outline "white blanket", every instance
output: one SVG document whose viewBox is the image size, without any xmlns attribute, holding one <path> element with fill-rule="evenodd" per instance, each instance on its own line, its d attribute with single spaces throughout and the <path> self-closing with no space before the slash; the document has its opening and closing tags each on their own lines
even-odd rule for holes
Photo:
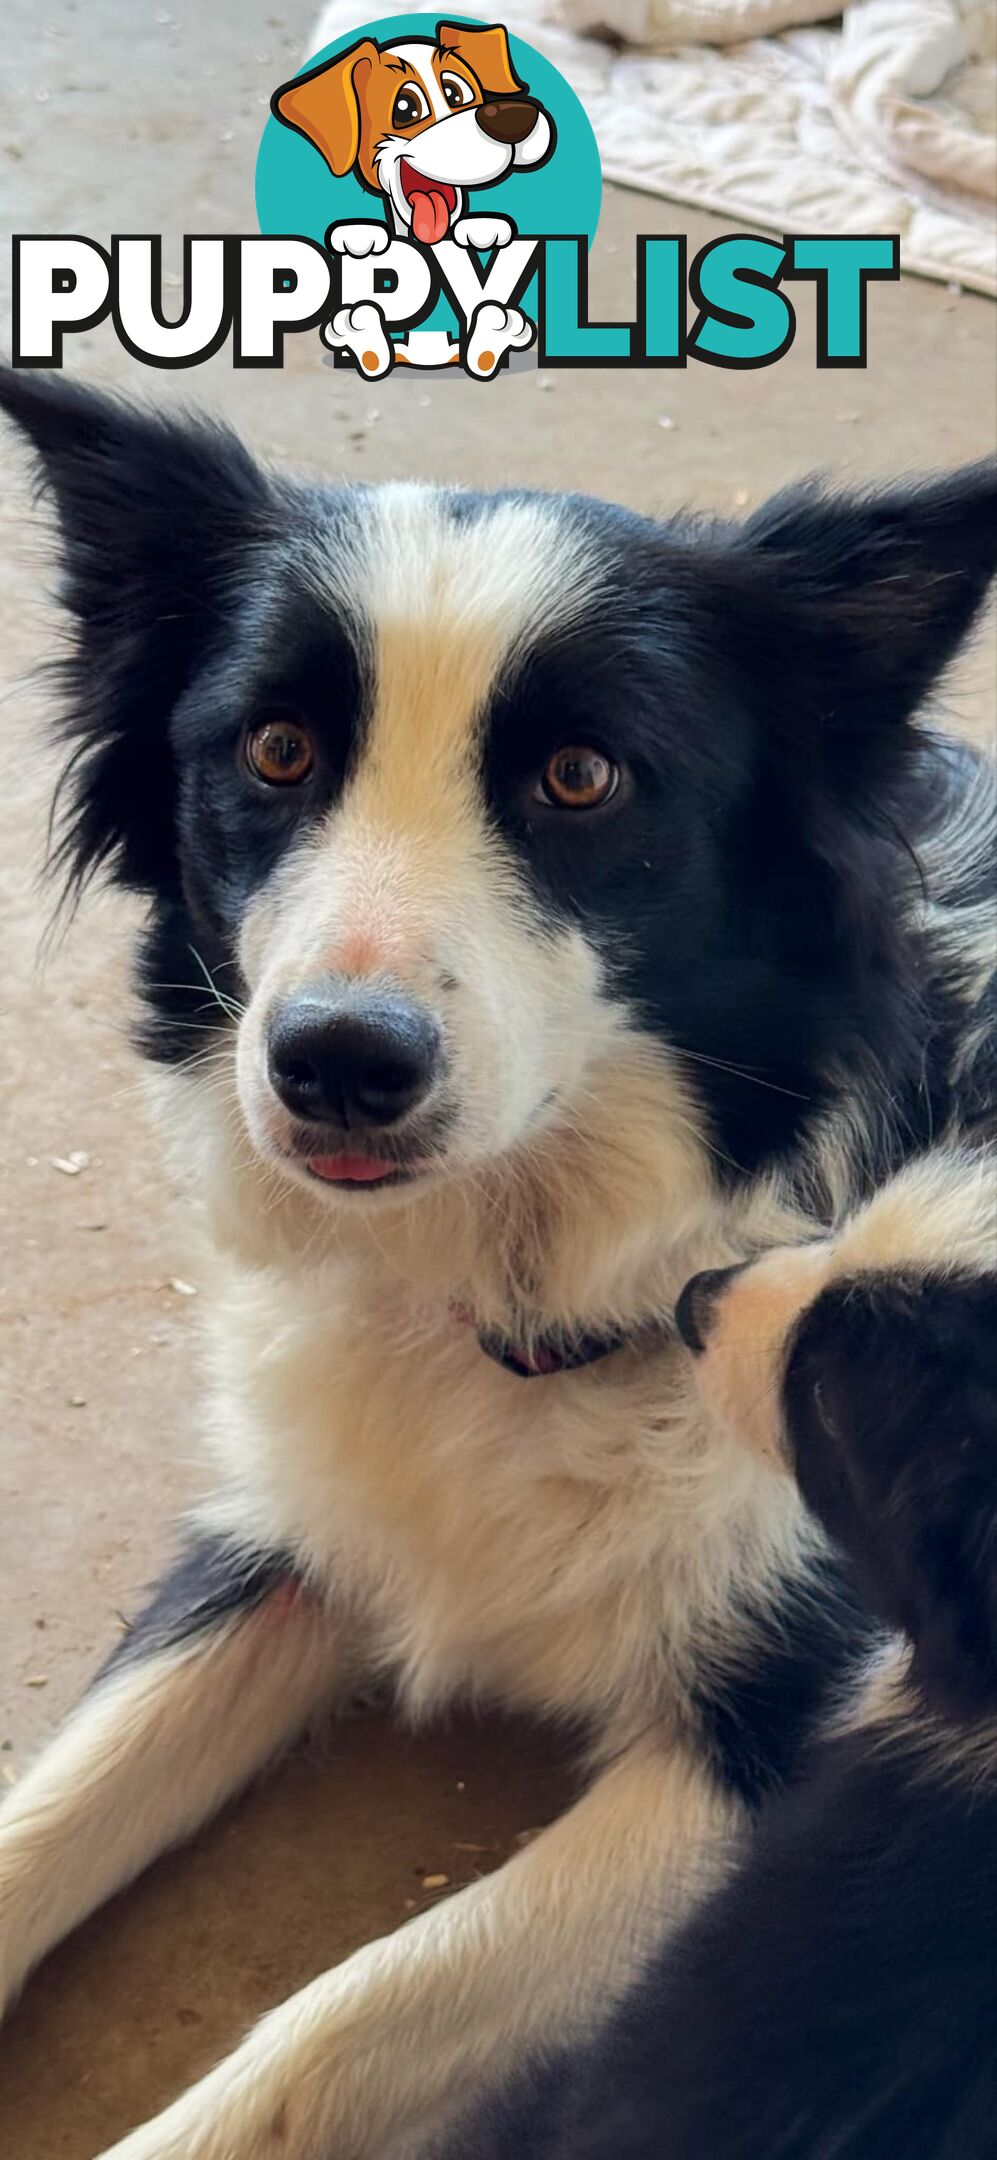
<svg viewBox="0 0 997 2160">
<path fill-rule="evenodd" d="M 584 102 L 595 130 L 607 178 L 721 214 L 743 227 L 782 231 L 899 232 L 902 268 L 997 296 L 997 7 L 994 0 L 849 0 L 842 16 L 841 0 L 514 0 L 510 8 L 491 12 L 553 60 Z M 316 26 L 312 52 L 357 25 L 357 0 L 331 0 Z"/>
</svg>

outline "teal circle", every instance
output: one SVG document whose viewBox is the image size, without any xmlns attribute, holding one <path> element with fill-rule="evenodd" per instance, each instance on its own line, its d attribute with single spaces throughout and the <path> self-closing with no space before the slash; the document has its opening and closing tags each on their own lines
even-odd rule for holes
<svg viewBox="0 0 997 2160">
<path fill-rule="evenodd" d="M 602 178 L 598 149 L 591 124 L 577 96 L 550 61 L 520 38 L 510 34 L 510 49 L 515 70 L 554 121 L 557 139 L 552 156 L 538 169 L 521 168 L 491 186 L 469 191 L 469 210 L 481 212 L 491 209 L 512 219 L 525 235 L 584 234 L 591 248 L 601 208 Z M 256 208 L 263 235 L 301 235 L 323 245 L 330 224 L 377 217 L 381 199 L 366 191 L 352 173 L 340 179 L 331 173 L 317 149 L 271 114 L 264 127 L 256 167 Z M 362 24 L 323 48 L 304 63 L 298 73 L 306 73 L 367 36 L 384 45 L 406 37 L 436 37 L 439 15 L 399 14 Z M 447 301 L 439 301 L 426 326 L 457 328 Z M 537 282 L 534 278 L 520 304 L 535 318 Z M 458 16 L 456 20 L 477 27 L 481 19 Z"/>
</svg>

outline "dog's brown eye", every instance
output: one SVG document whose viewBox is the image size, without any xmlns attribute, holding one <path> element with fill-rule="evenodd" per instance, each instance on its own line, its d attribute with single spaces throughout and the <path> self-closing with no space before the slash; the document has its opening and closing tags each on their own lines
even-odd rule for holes
<svg viewBox="0 0 997 2160">
<path fill-rule="evenodd" d="M 561 748 L 548 761 L 537 788 L 538 797 L 560 807 L 579 810 L 594 808 L 608 801 L 615 792 L 619 782 L 619 769 L 606 754 L 589 746 L 570 745 Z"/>
<path fill-rule="evenodd" d="M 396 96 L 392 112 L 392 126 L 406 128 L 428 117 L 429 107 L 426 99 L 422 92 L 412 83 L 406 83 Z"/>
<path fill-rule="evenodd" d="M 444 96 L 449 107 L 453 110 L 459 110 L 473 102 L 474 92 L 471 85 L 466 80 L 453 74 L 443 74 L 440 79 Z"/>
<path fill-rule="evenodd" d="M 314 761 L 313 749 L 307 730 L 291 720 L 275 719 L 254 727 L 246 737 L 246 756 L 248 764 L 257 778 L 272 786 L 293 786 L 301 784 L 310 774 Z"/>
</svg>

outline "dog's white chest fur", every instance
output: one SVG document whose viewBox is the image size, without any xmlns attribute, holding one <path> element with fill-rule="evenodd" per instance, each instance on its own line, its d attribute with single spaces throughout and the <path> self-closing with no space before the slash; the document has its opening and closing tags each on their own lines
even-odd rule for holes
<svg viewBox="0 0 997 2160">
<path fill-rule="evenodd" d="M 275 1268 L 235 1274 L 222 1297 L 214 1360 L 220 1390 L 216 1436 L 241 1533 L 252 1523 L 265 1544 L 285 1543 L 373 1630 L 378 1658 L 393 1671 L 408 1706 L 416 1712 L 457 1691 L 621 1725 L 672 1696 L 688 1649 L 719 1618 L 752 1545 L 752 1520 L 771 1549 L 773 1516 L 788 1488 L 696 1422 L 672 1355 L 624 1351 L 592 1368 L 523 1381 L 497 1367 L 447 1306 L 383 1272 L 343 1263 L 284 1274 Z M 786 1507 L 786 1535 L 795 1535 L 796 1509 Z"/>
</svg>

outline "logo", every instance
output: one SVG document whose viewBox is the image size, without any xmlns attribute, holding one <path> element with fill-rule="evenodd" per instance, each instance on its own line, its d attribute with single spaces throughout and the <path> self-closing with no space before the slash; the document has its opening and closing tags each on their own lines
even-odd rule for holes
<svg viewBox="0 0 997 2160">
<path fill-rule="evenodd" d="M 110 317 L 120 342 L 139 362 L 167 369 L 195 367 L 230 339 L 234 367 L 280 368 L 287 335 L 318 334 L 333 364 L 375 381 L 398 367 L 446 370 L 486 383 L 509 367 L 758 368 L 777 362 L 793 344 L 798 322 L 788 287 L 805 279 L 816 285 L 816 367 L 866 366 L 868 284 L 900 276 L 896 235 L 720 235 L 690 258 L 683 233 L 635 234 L 634 309 L 629 321 L 600 321 L 589 314 L 588 257 L 600 214 L 602 179 L 596 139 L 580 101 L 552 63 L 500 23 L 406 13 L 363 24 L 313 57 L 273 94 L 256 168 L 257 233 L 185 236 L 180 302 L 166 311 L 161 236 L 118 232 L 108 247 L 78 234 L 16 235 L 13 242 L 14 365 L 61 367 L 66 337 Z"/>
<path fill-rule="evenodd" d="M 481 381 L 537 342 L 541 238 L 564 234 L 588 253 L 601 201 L 601 170 L 593 132 L 579 100 L 551 64 L 501 25 L 415 15 L 386 18 L 328 49 L 275 91 L 257 167 L 257 207 L 262 232 L 300 231 L 321 242 L 334 264 L 334 304 L 320 335 L 337 360 L 376 380 L 398 364 L 432 369 L 459 366 Z"/>
</svg>

